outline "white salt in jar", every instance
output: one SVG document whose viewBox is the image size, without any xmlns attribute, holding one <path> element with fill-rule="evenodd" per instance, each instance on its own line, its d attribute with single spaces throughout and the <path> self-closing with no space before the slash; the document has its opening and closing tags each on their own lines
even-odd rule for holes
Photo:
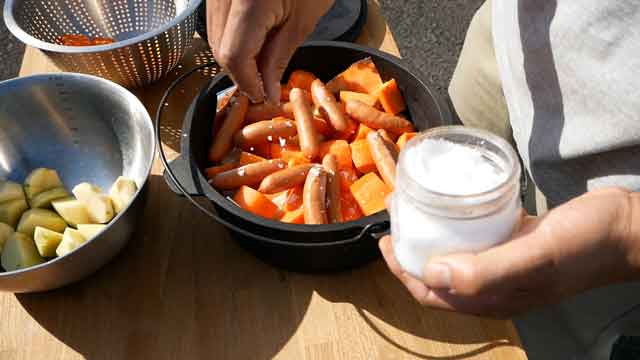
<svg viewBox="0 0 640 360">
<path fill-rule="evenodd" d="M 501 138 L 486 131 L 459 126 L 433 128 L 408 142 L 398 160 L 396 185 L 392 196 L 390 213 L 395 256 L 405 271 L 420 277 L 427 262 L 431 257 L 458 252 L 478 252 L 508 240 L 519 218 L 521 206 L 520 193 L 520 163 L 513 147 Z"/>
</svg>

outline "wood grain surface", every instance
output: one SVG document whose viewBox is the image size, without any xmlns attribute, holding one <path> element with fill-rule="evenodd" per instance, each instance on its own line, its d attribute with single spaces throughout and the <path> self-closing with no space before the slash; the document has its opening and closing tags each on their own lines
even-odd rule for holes
<svg viewBox="0 0 640 360">
<path fill-rule="evenodd" d="M 37 294 L 0 294 L 0 359 L 65 359 L 343 359 L 476 359 L 509 360 L 527 359 L 512 322 L 490 320 L 422 308 L 416 304 L 380 261 L 352 271 L 325 275 L 305 275 L 286 272 L 262 263 L 238 247 L 223 228 L 202 215 L 186 201 L 170 192 L 162 177 L 162 166 L 156 161 L 150 181 L 145 214 L 128 246 L 109 264 L 86 280 L 58 290 Z M 168 102 L 165 125 L 162 130 L 164 148 L 175 156 L 178 150 L 182 117 L 187 106 L 208 78 L 216 73 L 214 69 L 196 73 Z M 180 68 L 157 84 L 134 91 L 152 112 L 169 81 L 187 68 L 212 59 L 205 43 L 197 39 Z M 398 50 L 392 35 L 380 13 L 377 1 L 370 1 L 369 20 L 359 42 L 398 55 Z M 20 76 L 58 70 L 37 50 L 27 49 Z"/>
</svg>

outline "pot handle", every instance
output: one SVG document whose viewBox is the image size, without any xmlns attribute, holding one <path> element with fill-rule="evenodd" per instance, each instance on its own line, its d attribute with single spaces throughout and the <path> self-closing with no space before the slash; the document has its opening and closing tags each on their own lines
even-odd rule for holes
<svg viewBox="0 0 640 360">
<path fill-rule="evenodd" d="M 194 180 L 195 176 L 190 172 L 190 159 L 181 156 L 169 164 L 161 144 L 161 124 L 164 105 L 168 98 L 179 84 L 196 71 L 203 68 L 216 65 L 215 61 L 209 63 L 200 65 L 190 70 L 182 75 L 172 82 L 163 95 L 159 102 L 155 117 L 155 135 L 160 159 L 165 169 L 164 176 L 172 191 L 187 198 L 192 204 L 210 218 L 235 232 L 247 237 L 266 242 L 277 242 L 284 243 L 284 242 L 249 232 L 221 218 L 220 216 L 206 208 L 194 199 L 194 196 L 203 196 L 203 191 L 198 190 L 198 187 Z M 339 241 L 340 244 L 356 242 L 368 236 L 378 239 L 389 233 L 390 225 L 389 221 L 383 221 L 378 223 L 369 224 L 362 228 L 358 235 L 351 238 Z M 311 247 L 317 245 L 321 245 L 325 246 L 332 243 L 309 243 L 300 245 Z"/>
</svg>

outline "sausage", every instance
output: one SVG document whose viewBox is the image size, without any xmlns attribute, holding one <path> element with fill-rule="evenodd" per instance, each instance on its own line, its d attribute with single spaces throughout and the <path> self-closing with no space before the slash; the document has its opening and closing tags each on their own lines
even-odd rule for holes
<svg viewBox="0 0 640 360">
<path fill-rule="evenodd" d="M 319 138 L 316 130 L 313 124 L 313 116 L 311 111 L 311 107 L 307 99 L 302 90 L 298 88 L 293 88 L 290 93 L 290 97 L 295 119 L 301 149 L 305 156 L 309 158 L 313 158 L 317 156 L 319 151 Z"/>
<path fill-rule="evenodd" d="M 238 146 L 245 147 L 255 145 L 266 142 L 276 142 L 280 138 L 286 139 L 296 135 L 297 131 L 294 122 L 280 117 L 279 119 L 260 121 L 246 126 L 234 135 L 234 141 Z"/>
<path fill-rule="evenodd" d="M 350 121 L 337 101 L 332 93 L 330 93 L 320 79 L 315 79 L 311 85 L 311 91 L 314 103 L 320 106 L 323 111 L 336 131 L 343 132 L 349 129 Z"/>
<path fill-rule="evenodd" d="M 390 152 L 395 162 L 397 162 L 398 157 L 399 153 L 399 149 L 397 145 L 393 140 L 386 130 L 382 129 L 377 130 L 377 131 L 381 136 L 384 141 L 385 145 L 388 149 Z"/>
<path fill-rule="evenodd" d="M 378 171 L 386 184 L 390 186 L 393 189 L 395 185 L 395 175 L 396 163 L 391 152 L 388 148 L 383 138 L 378 132 L 372 131 L 367 135 L 367 139 L 371 155 L 375 162 Z"/>
<path fill-rule="evenodd" d="M 322 167 L 314 167 L 309 172 L 306 178 L 303 190 L 303 196 L 304 218 L 306 224 L 327 224 L 326 199 L 326 193 L 327 173 Z"/>
<path fill-rule="evenodd" d="M 220 173 L 211 178 L 210 182 L 217 190 L 229 190 L 237 188 L 243 185 L 253 186 L 260 183 L 265 177 L 286 167 L 286 162 L 280 159 L 276 159 L 249 164 L 241 167 Z"/>
<path fill-rule="evenodd" d="M 338 173 L 338 164 L 337 157 L 333 154 L 328 153 L 324 157 L 322 162 L 324 169 L 328 172 L 327 181 L 327 185 L 326 204 L 328 220 L 329 223 L 339 223 L 343 221 L 341 206 L 341 202 L 340 179 Z"/>
<path fill-rule="evenodd" d="M 414 131 L 413 125 L 407 120 L 401 117 L 392 115 L 381 111 L 358 100 L 347 100 L 345 108 L 347 114 L 358 121 L 373 129 L 384 129 L 394 134 L 399 135 L 405 132 L 409 132 Z"/>
<path fill-rule="evenodd" d="M 253 123 L 258 121 L 269 120 L 279 116 L 284 116 L 285 114 L 282 106 L 267 102 L 263 103 L 249 105 L 247 110 L 246 117 L 246 123 Z"/>
<path fill-rule="evenodd" d="M 238 96 L 230 108 L 227 116 L 219 129 L 214 136 L 214 140 L 209 153 L 209 159 L 213 162 L 217 162 L 223 159 L 232 147 L 233 137 L 236 132 L 242 127 L 247 110 L 249 101 L 246 96 Z"/>
<path fill-rule="evenodd" d="M 308 172 L 316 165 L 312 164 L 303 164 L 278 171 L 269 175 L 263 179 L 258 190 L 263 193 L 269 194 L 273 194 L 290 189 L 296 186 L 301 185 L 305 182 Z"/>
</svg>

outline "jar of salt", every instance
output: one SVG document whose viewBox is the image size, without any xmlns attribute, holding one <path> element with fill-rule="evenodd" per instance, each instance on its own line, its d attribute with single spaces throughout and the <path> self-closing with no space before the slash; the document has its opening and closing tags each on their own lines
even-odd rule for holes
<svg viewBox="0 0 640 360">
<path fill-rule="evenodd" d="M 459 126 L 433 128 L 411 140 L 405 147 L 399 157 L 395 190 L 392 196 L 390 213 L 395 256 L 404 270 L 417 277 L 421 277 L 424 267 L 430 258 L 456 252 L 479 252 L 509 239 L 519 219 L 521 206 L 520 193 L 520 163 L 513 147 L 501 138 L 483 130 Z"/>
</svg>

